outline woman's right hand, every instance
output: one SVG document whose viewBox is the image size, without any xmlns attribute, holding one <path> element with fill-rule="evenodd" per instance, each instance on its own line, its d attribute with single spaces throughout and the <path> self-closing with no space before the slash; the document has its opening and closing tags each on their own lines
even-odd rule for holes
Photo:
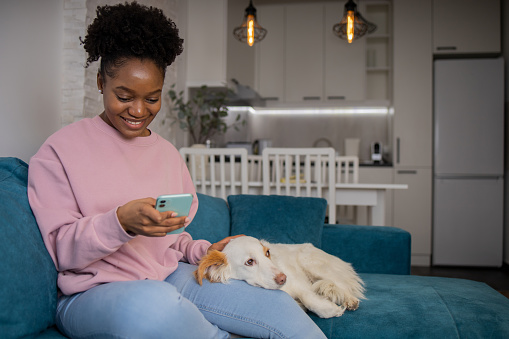
<svg viewBox="0 0 509 339">
<path fill-rule="evenodd" d="M 189 222 L 189 218 L 185 217 L 177 217 L 175 213 L 170 211 L 166 212 L 160 212 L 155 209 L 156 200 L 152 198 L 146 198 L 144 199 L 134 200 L 127 203 L 117 209 L 117 216 L 121 225 L 127 233 L 152 237 L 162 237 L 167 235 L 167 233 L 183 227 Z"/>
</svg>

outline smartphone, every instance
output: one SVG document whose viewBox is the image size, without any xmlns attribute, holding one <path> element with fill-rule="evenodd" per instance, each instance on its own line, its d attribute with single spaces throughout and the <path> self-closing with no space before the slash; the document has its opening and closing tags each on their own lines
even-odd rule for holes
<svg viewBox="0 0 509 339">
<path fill-rule="evenodd" d="M 176 212 L 178 217 L 188 216 L 189 214 L 193 199 L 193 194 L 175 194 L 173 195 L 162 195 L 157 198 L 156 203 L 156 209 L 161 212 L 171 211 Z M 185 226 L 178 229 L 166 234 L 178 234 L 184 232 Z"/>
</svg>

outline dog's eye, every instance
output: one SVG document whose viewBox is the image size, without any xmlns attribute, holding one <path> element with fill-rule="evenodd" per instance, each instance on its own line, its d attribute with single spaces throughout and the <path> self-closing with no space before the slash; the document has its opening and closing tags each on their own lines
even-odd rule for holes
<svg viewBox="0 0 509 339">
<path fill-rule="evenodd" d="M 265 256 L 270 258 L 270 252 L 271 251 L 267 250 L 266 254 L 267 255 Z"/>
<path fill-rule="evenodd" d="M 252 266 L 254 264 L 254 260 L 252 259 L 250 259 L 246 261 L 245 264 L 247 266 Z"/>
</svg>

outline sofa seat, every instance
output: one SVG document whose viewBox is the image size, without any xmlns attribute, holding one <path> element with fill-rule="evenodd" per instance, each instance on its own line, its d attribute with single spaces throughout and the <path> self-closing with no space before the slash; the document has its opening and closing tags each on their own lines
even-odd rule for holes
<svg viewBox="0 0 509 339">
<path fill-rule="evenodd" d="M 326 335 L 330 338 L 469 338 L 509 338 L 509 300 L 484 283 L 460 279 L 382 274 L 374 274 L 360 273 L 365 283 L 367 299 L 362 301 L 358 310 L 354 312 L 346 312 L 342 317 L 331 319 L 322 319 L 312 314 L 310 315 Z"/>
</svg>

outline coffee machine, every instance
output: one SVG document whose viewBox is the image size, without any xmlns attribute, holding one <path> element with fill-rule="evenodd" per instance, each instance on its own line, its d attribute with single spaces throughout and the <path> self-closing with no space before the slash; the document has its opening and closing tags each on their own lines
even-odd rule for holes
<svg viewBox="0 0 509 339">
<path fill-rule="evenodd" d="M 382 163 L 383 159 L 383 146 L 381 142 L 373 142 L 371 145 L 371 159 L 373 162 L 374 163 Z"/>
</svg>

